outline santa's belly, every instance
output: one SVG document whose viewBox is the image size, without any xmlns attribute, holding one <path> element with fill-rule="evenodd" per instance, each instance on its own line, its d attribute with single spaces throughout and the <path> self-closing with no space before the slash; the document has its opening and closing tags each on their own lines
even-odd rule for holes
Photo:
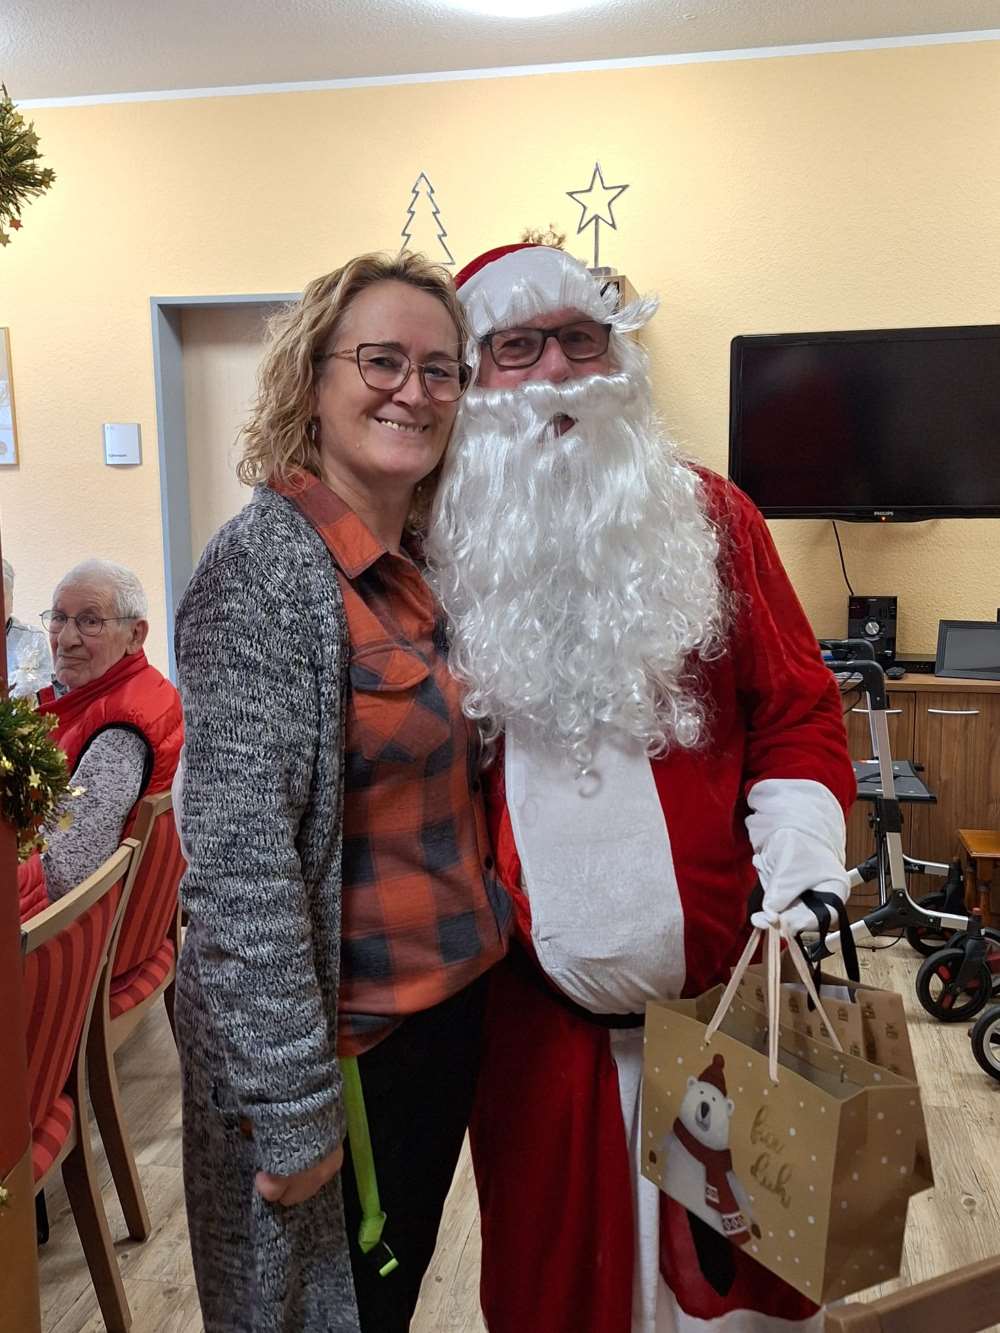
<svg viewBox="0 0 1000 1333">
<path fill-rule="evenodd" d="M 649 1000 L 677 997 L 684 983 L 684 919 L 668 833 L 648 758 L 638 746 L 600 745 L 593 766 L 596 776 L 578 780 L 569 761 L 533 743 L 515 724 L 506 732 L 506 797 L 522 870 L 522 884 L 531 905 L 533 943 L 540 965 L 565 994 L 593 1012 L 641 1012 Z"/>
</svg>

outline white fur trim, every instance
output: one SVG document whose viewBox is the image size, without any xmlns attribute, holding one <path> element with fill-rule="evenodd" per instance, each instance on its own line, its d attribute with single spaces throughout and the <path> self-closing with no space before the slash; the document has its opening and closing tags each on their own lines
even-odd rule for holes
<svg viewBox="0 0 1000 1333">
<path fill-rule="evenodd" d="M 629 1159 L 632 1189 L 635 1249 L 633 1285 L 631 1333 L 655 1333 L 659 1288 L 662 1284 L 659 1266 L 659 1236 L 660 1190 L 642 1174 L 641 1104 L 644 1033 L 642 1029 L 610 1031 L 610 1050 L 616 1066 L 623 1123 Z"/>
<path fill-rule="evenodd" d="M 659 1293 L 655 1333 L 822 1333 L 825 1321 L 822 1309 L 813 1316 L 801 1321 L 786 1319 L 743 1309 L 733 1310 L 717 1318 L 703 1319 L 688 1315 L 683 1311 L 661 1277 L 659 1281 Z M 633 1333 L 637 1332 L 633 1323 Z"/>
<path fill-rule="evenodd" d="M 623 334 L 635 332 L 651 319 L 660 304 L 657 297 L 647 296 L 615 311 L 616 297 L 614 290 L 602 291 L 601 284 L 580 261 L 563 251 L 550 247 L 537 246 L 510 252 L 486 265 L 464 283 L 459 292 L 476 341 L 497 328 L 507 327 L 561 309 L 574 310 L 601 322 L 611 322 L 616 331 Z"/>
<path fill-rule="evenodd" d="M 507 800 L 532 916 L 532 941 L 542 968 L 567 996 L 594 1012 L 642 1012 L 648 1000 L 677 998 L 685 980 L 684 917 L 667 828 L 648 757 L 637 742 L 602 743 L 596 747 L 591 776 L 578 780 L 573 762 L 564 753 L 536 741 L 533 726 L 510 721 L 505 741 Z"/>
<path fill-rule="evenodd" d="M 595 319 L 606 320 L 614 308 L 613 294 L 603 297 L 600 288 L 585 266 L 566 252 L 550 247 L 539 246 L 513 251 L 487 264 L 463 284 L 459 292 L 475 336 L 483 337 L 493 329 L 562 308 L 576 309 Z"/>
</svg>

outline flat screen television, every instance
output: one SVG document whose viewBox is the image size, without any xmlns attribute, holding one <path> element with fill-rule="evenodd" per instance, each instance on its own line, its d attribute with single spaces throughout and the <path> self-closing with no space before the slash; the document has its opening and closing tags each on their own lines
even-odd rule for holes
<svg viewBox="0 0 1000 1333">
<path fill-rule="evenodd" d="M 879 521 L 919 520 L 940 517 L 1000 517 L 1000 325 L 743 336 L 732 339 L 729 474 L 768 516 Z"/>
</svg>

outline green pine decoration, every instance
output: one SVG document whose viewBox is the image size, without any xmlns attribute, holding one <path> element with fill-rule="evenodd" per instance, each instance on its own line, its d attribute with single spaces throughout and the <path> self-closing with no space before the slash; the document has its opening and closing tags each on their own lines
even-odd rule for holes
<svg viewBox="0 0 1000 1333">
<path fill-rule="evenodd" d="M 26 122 L 17 110 L 4 85 L 0 83 L 0 246 L 9 245 L 11 232 L 21 228 L 21 208 L 33 197 L 41 195 L 50 188 L 55 179 L 55 174 L 51 168 L 39 166 L 41 156 L 38 150 L 38 137 L 31 122 Z"/>
<path fill-rule="evenodd" d="M 65 754 L 57 747 L 50 734 L 57 721 L 53 715 L 38 714 L 29 698 L 0 698 L 0 813 L 14 828 L 17 836 L 19 860 L 24 860 L 34 852 L 44 848 L 43 829 L 69 789 L 69 776 Z M 75 796 L 83 793 L 79 787 L 69 794 Z M 71 817 L 64 813 L 59 820 L 67 820 Z"/>
</svg>

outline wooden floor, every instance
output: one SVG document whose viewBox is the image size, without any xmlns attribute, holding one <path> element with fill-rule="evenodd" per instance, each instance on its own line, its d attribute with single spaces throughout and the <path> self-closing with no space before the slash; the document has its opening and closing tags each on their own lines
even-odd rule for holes
<svg viewBox="0 0 1000 1333">
<path fill-rule="evenodd" d="M 930 1020 L 915 1002 L 911 979 L 919 961 L 903 941 L 889 950 L 861 953 L 866 981 L 901 991 L 906 1001 L 926 1111 L 937 1187 L 911 1201 L 903 1276 L 883 1290 L 927 1278 L 1000 1252 L 1000 1085 L 983 1074 L 973 1059 L 964 1024 L 945 1027 Z M 136 1333 L 201 1333 L 202 1328 L 187 1245 L 180 1163 L 180 1115 L 176 1053 L 160 1006 L 117 1055 L 125 1106 L 153 1225 L 151 1238 L 143 1245 L 130 1242 L 97 1137 L 99 1177 Z M 412 1333 L 484 1333 L 477 1294 L 480 1247 L 477 1208 L 468 1156 L 465 1152 L 450 1198 L 434 1262 L 425 1282 Z M 55 1185 L 48 1192 L 51 1238 L 40 1257 L 44 1333 L 98 1333 L 103 1327 L 64 1191 Z"/>
</svg>

